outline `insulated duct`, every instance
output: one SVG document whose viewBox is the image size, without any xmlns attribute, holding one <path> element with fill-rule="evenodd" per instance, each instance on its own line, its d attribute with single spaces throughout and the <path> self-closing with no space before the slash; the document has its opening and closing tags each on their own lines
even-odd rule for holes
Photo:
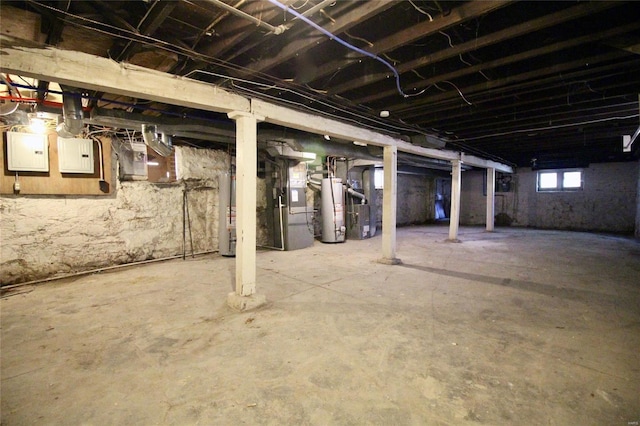
<svg viewBox="0 0 640 426">
<path fill-rule="evenodd" d="M 163 132 L 158 132 L 157 127 L 153 125 L 142 124 L 142 133 L 145 143 L 161 156 L 166 157 L 172 155 L 173 151 L 171 136 Z"/>
<path fill-rule="evenodd" d="M 58 125 L 56 129 L 58 136 L 66 138 L 72 138 L 82 132 L 84 126 L 83 123 L 83 117 L 81 92 L 74 88 L 66 86 L 61 86 L 63 93 L 63 122 Z"/>
</svg>

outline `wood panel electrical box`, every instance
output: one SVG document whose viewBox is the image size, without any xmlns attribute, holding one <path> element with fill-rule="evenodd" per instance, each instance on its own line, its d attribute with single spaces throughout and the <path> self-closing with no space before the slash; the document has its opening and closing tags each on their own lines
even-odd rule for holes
<svg viewBox="0 0 640 426">
<path fill-rule="evenodd" d="M 48 139 L 47 135 L 13 132 L 7 132 L 7 166 L 9 171 L 45 172 L 49 172 L 49 152 Z"/>
<path fill-rule="evenodd" d="M 62 173 L 71 173 L 94 174 L 94 155 L 93 140 L 89 139 L 69 138 L 58 137 L 58 148 L 59 170 Z"/>
</svg>

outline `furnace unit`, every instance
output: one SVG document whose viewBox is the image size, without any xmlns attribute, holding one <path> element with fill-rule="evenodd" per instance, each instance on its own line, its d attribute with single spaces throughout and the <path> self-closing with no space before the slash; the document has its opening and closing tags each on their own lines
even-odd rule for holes
<svg viewBox="0 0 640 426">
<path fill-rule="evenodd" d="M 273 161 L 266 162 L 267 180 L 267 223 L 272 239 L 274 248 L 286 250 L 296 250 L 312 246 L 314 241 L 313 224 L 313 208 L 307 205 L 307 166 L 306 162 L 284 157 L 278 157 Z"/>
</svg>

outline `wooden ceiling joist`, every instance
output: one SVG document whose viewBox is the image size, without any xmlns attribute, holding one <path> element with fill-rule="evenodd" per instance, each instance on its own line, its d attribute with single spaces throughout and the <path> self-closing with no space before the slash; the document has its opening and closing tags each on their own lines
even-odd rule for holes
<svg viewBox="0 0 640 426">
<path fill-rule="evenodd" d="M 630 24 L 614 28 L 594 34 L 587 35 L 559 42 L 546 46 L 522 52 L 494 60 L 471 66 L 414 83 L 411 86 L 417 90 L 421 90 L 439 82 L 447 80 L 451 80 L 490 69 L 507 65 L 572 48 L 589 43 L 596 43 L 617 35 L 640 29 L 640 22 L 634 22 Z M 368 103 L 396 95 L 397 91 L 394 88 L 389 90 L 379 91 L 368 96 L 353 99 L 353 102 L 361 104 Z"/>
<path fill-rule="evenodd" d="M 284 47 L 280 53 L 273 57 L 260 60 L 247 66 L 247 72 L 262 72 L 281 64 L 301 53 L 321 43 L 329 40 L 324 34 L 314 34 L 318 31 L 312 30 L 313 35 L 297 38 Z M 382 12 L 393 6 L 393 2 L 385 1 L 370 1 L 366 2 L 360 2 L 358 7 L 340 17 L 330 24 L 327 29 L 334 34 L 340 34 Z M 297 25 L 308 25 L 303 22 L 298 22 Z"/>
<path fill-rule="evenodd" d="M 466 42 L 416 59 L 397 66 L 397 72 L 402 73 L 409 72 L 462 54 L 518 37 L 572 20 L 583 16 L 600 12 L 613 7 L 618 4 L 611 2 L 588 2 L 548 15 L 525 22 Z M 356 78 L 344 84 L 335 86 L 328 90 L 330 94 L 343 93 L 387 78 L 388 73 L 381 73 L 376 75 Z"/>
<path fill-rule="evenodd" d="M 493 1 L 489 2 L 471 2 L 453 9 L 446 15 L 442 16 L 438 16 L 431 21 L 423 21 L 408 28 L 377 41 L 372 42 L 373 46 L 363 48 L 363 50 L 376 55 L 392 51 L 404 45 L 459 24 L 466 21 L 471 20 L 512 3 L 512 1 Z M 317 79 L 330 75 L 340 69 L 344 69 L 350 65 L 350 62 L 356 61 L 362 56 L 355 54 L 349 54 L 346 59 L 346 64 L 344 58 L 338 59 L 322 65 L 318 66 L 315 75 Z"/>
<path fill-rule="evenodd" d="M 477 92 L 490 90 L 515 84 L 516 83 L 551 75 L 551 79 L 558 78 L 560 73 L 581 68 L 588 64 L 596 64 L 622 58 L 630 54 L 623 51 L 615 51 L 604 54 L 598 55 L 586 59 L 580 59 L 558 64 L 503 78 L 465 87 L 459 89 L 467 98 Z M 433 96 L 421 98 L 420 101 L 416 101 L 407 107 L 403 107 L 403 104 L 397 104 L 389 108 L 404 118 L 419 116 L 427 105 L 445 100 L 454 100 L 460 97 L 460 93 L 457 90 L 453 89 Z"/>
<path fill-rule="evenodd" d="M 35 78 L 42 78 L 75 87 L 134 97 L 139 97 L 158 102 L 216 112 L 245 112 L 262 116 L 267 122 L 317 134 L 327 134 L 336 138 L 356 141 L 381 146 L 396 146 L 400 151 L 431 158 L 453 161 L 463 159 L 467 164 L 478 167 L 493 167 L 497 170 L 512 173 L 513 169 L 508 165 L 474 156 L 465 155 L 455 151 L 424 148 L 394 137 L 333 119 L 302 112 L 256 99 L 249 99 L 228 92 L 214 85 L 184 78 L 177 78 L 172 75 L 110 60 L 79 52 L 61 50 L 29 43 L 4 35 L 0 35 L 0 54 L 3 58 L 0 68 L 3 72 Z"/>
</svg>

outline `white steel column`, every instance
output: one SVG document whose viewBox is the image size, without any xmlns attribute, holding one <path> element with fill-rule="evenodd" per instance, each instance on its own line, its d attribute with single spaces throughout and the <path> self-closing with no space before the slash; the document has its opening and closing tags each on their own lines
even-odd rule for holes
<svg viewBox="0 0 640 426">
<path fill-rule="evenodd" d="M 452 160 L 452 176 L 451 197 L 450 220 L 449 236 L 448 241 L 455 242 L 459 242 L 458 237 L 460 210 L 461 184 L 461 160 Z"/>
<path fill-rule="evenodd" d="M 232 112 L 227 115 L 236 122 L 236 261 L 235 292 L 229 293 L 228 304 L 235 309 L 241 310 L 252 309 L 265 303 L 265 295 L 256 295 L 256 228 L 257 144 L 257 126 L 258 118 L 252 114 L 244 112 Z"/>
<path fill-rule="evenodd" d="M 488 168 L 486 172 L 486 231 L 490 232 L 494 230 L 495 204 L 495 186 L 496 172 L 495 168 Z"/>
<path fill-rule="evenodd" d="M 389 146 L 384 146 L 384 176 L 383 199 L 382 244 L 382 252 L 383 256 L 380 262 L 387 264 L 397 264 L 402 263 L 396 257 L 396 230 L 397 196 L 397 148 L 394 144 Z"/>
</svg>

